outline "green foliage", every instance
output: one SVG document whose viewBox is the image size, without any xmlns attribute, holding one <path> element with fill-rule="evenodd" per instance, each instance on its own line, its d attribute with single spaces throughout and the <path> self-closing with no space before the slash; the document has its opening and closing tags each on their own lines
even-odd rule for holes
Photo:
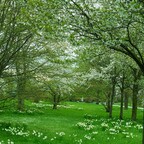
<svg viewBox="0 0 144 144">
<path fill-rule="evenodd" d="M 143 31 L 143 3 L 135 1 L 128 2 L 122 1 L 113 1 L 115 0 L 107 1 L 83 1 L 79 0 L 79 1 L 68 0 L 69 2 L 66 7 L 67 17 L 65 17 L 67 23 L 67 27 L 71 30 L 68 32 L 72 33 L 74 42 L 75 41 L 80 41 L 82 45 L 84 42 L 89 43 L 111 49 L 113 49 L 127 55 L 133 59 L 137 64 L 142 71 L 144 71 L 143 68 L 143 52 L 144 52 L 142 48 L 143 38 L 143 33 L 140 32 Z"/>
<path fill-rule="evenodd" d="M 7 106 L 11 106 L 11 110 L 15 108 L 16 99 L 9 104 L 9 100 L 17 97 L 20 110 L 15 112 L 14 115 L 16 115 L 23 120 L 22 115 L 37 117 L 40 113 L 44 118 L 47 126 L 52 120 L 48 120 L 46 114 L 47 110 L 50 106 L 42 104 L 34 104 L 34 106 L 24 107 L 25 99 L 30 99 L 33 101 L 38 102 L 41 100 L 47 100 L 51 93 L 52 99 L 54 95 L 62 96 L 63 101 L 69 94 L 73 99 L 78 100 L 83 97 L 88 101 L 106 101 L 107 95 L 111 90 L 113 83 L 111 79 L 116 76 L 116 87 L 121 89 L 122 74 L 125 74 L 125 88 L 131 88 L 133 83 L 131 75 L 132 74 L 128 67 L 135 68 L 139 67 L 144 73 L 144 56 L 143 43 L 144 39 L 143 32 L 143 6 L 141 2 L 133 1 L 128 2 L 124 1 L 116 1 L 112 0 L 108 1 L 78 0 L 79 1 L 69 0 L 42 0 L 31 0 L 27 1 L 23 0 L 15 1 L 10 1 L 4 0 L 0 2 L 1 15 L 0 16 L 0 75 L 1 92 L 0 99 L 1 100 L 0 107 Z M 40 143 L 40 141 L 45 139 L 39 131 L 32 131 L 32 125 L 29 131 L 22 131 L 23 136 L 26 136 L 32 143 L 36 142 Z M 66 132 L 60 131 L 58 126 L 57 138 L 56 139 L 54 133 L 50 132 L 51 138 L 51 143 L 63 143 L 63 139 L 68 140 L 69 138 Z M 12 134 L 13 132 L 17 140 L 15 129 L 17 132 L 17 125 L 12 125 L 8 122 L 0 125 L 4 127 L 14 127 L 7 130 Z M 81 109 L 74 108 L 72 111 L 78 119 L 83 119 L 79 117 L 86 112 Z M 57 118 L 58 111 L 53 113 L 48 111 L 51 116 L 53 114 L 54 122 L 58 120 L 58 124 L 62 124 L 62 120 Z M 82 132 L 80 137 L 74 139 L 75 135 L 69 134 L 74 138 L 73 142 L 82 143 L 81 137 L 86 134 Z M 128 57 L 121 56 L 113 51 L 114 50 L 121 52 L 127 55 Z M 84 139 L 88 144 L 89 135 L 85 135 Z M 43 123 L 40 121 L 37 126 L 40 131 L 45 131 L 38 126 Z M 69 112 L 62 109 L 61 115 L 64 112 L 70 116 Z M 137 66 L 127 58 L 131 58 L 136 62 Z M 139 89 L 139 95 L 143 96 L 143 90 Z M 75 131 L 75 128 L 71 129 L 71 124 L 76 124 L 70 122 L 69 129 Z M 21 143 L 24 143 L 24 137 L 20 139 Z M 78 120 L 71 118 L 68 120 L 74 120 L 75 123 Z M 90 126 L 90 124 L 86 122 L 86 126 Z M 108 142 L 105 138 L 104 143 Z M 119 92 L 117 88 L 117 97 Z M 103 140 L 102 136 L 100 139 Z M 63 125 L 65 128 L 65 123 Z"/>
</svg>

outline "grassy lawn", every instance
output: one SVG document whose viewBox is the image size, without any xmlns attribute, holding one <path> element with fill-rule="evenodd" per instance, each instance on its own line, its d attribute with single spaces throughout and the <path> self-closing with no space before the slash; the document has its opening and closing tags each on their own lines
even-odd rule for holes
<svg viewBox="0 0 144 144">
<path fill-rule="evenodd" d="M 0 111 L 0 144 L 108 144 L 106 143 L 113 144 L 141 144 L 142 130 L 142 110 L 138 110 L 138 122 L 132 122 L 129 120 L 131 113 L 131 109 L 124 111 L 124 120 L 118 120 L 119 111 L 119 107 L 114 107 L 113 114 L 114 112 L 114 119 L 109 119 L 107 114 L 103 106 L 99 105 L 84 103 L 79 103 L 67 102 L 62 105 L 56 110 L 52 110 L 51 105 L 46 103 L 33 104 L 29 104 L 27 112 L 19 112 L 8 110 L 10 111 Z"/>
</svg>

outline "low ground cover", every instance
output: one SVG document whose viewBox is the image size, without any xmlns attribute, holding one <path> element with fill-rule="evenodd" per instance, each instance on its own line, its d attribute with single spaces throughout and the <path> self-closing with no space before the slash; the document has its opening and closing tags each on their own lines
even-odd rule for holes
<svg viewBox="0 0 144 144">
<path fill-rule="evenodd" d="M 130 119 L 131 110 L 126 110 L 124 116 L 125 120 L 118 120 L 119 107 L 114 107 L 114 119 L 109 119 L 107 114 L 103 106 L 99 105 L 84 103 L 80 103 L 68 102 L 61 105 L 59 107 L 57 110 L 52 110 L 52 106 L 50 104 L 43 102 L 38 103 L 28 103 L 27 107 L 25 112 L 15 111 L 14 110 L 0 111 L 0 144 L 108 144 L 106 143 L 115 144 L 130 144 L 141 143 L 142 131 L 142 110 L 138 110 L 138 121 L 133 123 Z"/>
</svg>

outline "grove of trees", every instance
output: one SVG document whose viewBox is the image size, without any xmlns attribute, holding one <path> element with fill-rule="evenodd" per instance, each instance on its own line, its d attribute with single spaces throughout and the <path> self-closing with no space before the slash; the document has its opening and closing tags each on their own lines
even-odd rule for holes
<svg viewBox="0 0 144 144">
<path fill-rule="evenodd" d="M 53 105 L 53 109 L 57 109 L 57 105 L 62 101 L 68 100 L 71 101 L 79 101 L 92 102 L 98 104 L 102 104 L 108 113 L 111 119 L 113 116 L 113 105 L 117 103 L 120 107 L 119 119 L 124 119 L 124 111 L 127 110 L 129 105 L 132 107 L 131 119 L 136 122 L 137 118 L 137 107 L 143 107 L 144 103 L 144 92 L 143 88 L 144 84 L 144 47 L 144 2 L 139 0 L 116 0 L 54 0 L 37 0 L 33 1 L 21 0 L 17 1 L 13 0 L 1 0 L 0 3 L 0 64 L 0 109 L 11 107 L 20 111 L 25 111 L 25 101 L 30 100 L 33 102 L 38 102 L 42 100 L 50 101 Z M 143 144 L 144 142 L 144 133 L 143 135 Z"/>
</svg>

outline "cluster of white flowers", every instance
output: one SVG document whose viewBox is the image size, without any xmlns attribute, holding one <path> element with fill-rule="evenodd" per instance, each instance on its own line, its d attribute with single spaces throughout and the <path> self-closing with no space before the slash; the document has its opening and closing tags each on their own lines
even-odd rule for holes
<svg viewBox="0 0 144 144">
<path fill-rule="evenodd" d="M 0 140 L 0 144 L 4 144 L 4 143 L 3 139 L 1 142 Z"/>
<path fill-rule="evenodd" d="M 36 111 L 32 110 L 27 110 L 26 112 L 29 114 L 32 114 Z"/>
<path fill-rule="evenodd" d="M 107 123 L 103 122 L 102 124 L 101 122 L 101 126 L 104 127 L 109 128 L 109 125 Z"/>
<path fill-rule="evenodd" d="M 49 107 L 53 107 L 53 105 L 52 104 L 48 104 L 42 101 L 38 102 L 40 103 L 32 103 L 34 107 L 35 106 L 37 108 L 42 108 Z M 74 105 L 59 105 L 56 107 L 61 108 L 69 109 L 74 107 Z"/>
<path fill-rule="evenodd" d="M 128 138 L 132 138 L 137 137 L 137 135 L 133 135 L 135 134 L 128 132 L 124 131 L 121 133 L 125 136 L 124 137 Z"/>
<path fill-rule="evenodd" d="M 26 131 L 25 133 L 24 128 L 18 127 L 10 127 L 9 128 L 5 128 L 1 129 L 7 132 L 9 132 L 13 135 L 17 135 L 25 137 L 28 137 L 30 133 L 28 132 L 30 131 Z"/>
<path fill-rule="evenodd" d="M 2 141 L 4 140 L 0 141 L 0 144 L 14 144 L 14 142 L 12 140 L 8 139 L 6 142 Z"/>
<path fill-rule="evenodd" d="M 39 137 L 43 136 L 43 133 L 33 130 L 32 132 L 32 136 L 33 135 L 37 137 Z"/>
<path fill-rule="evenodd" d="M 74 141 L 78 144 L 82 144 L 83 140 L 81 139 L 79 139 Z"/>
<path fill-rule="evenodd" d="M 46 138 L 48 137 L 41 132 L 34 130 L 33 130 L 31 134 L 36 137 L 41 138 L 44 140 L 48 139 Z"/>
<path fill-rule="evenodd" d="M 128 137 L 132 138 L 137 136 L 132 133 L 126 132 L 133 127 L 139 130 L 143 129 L 142 128 L 142 125 L 138 124 L 136 126 L 133 122 L 129 121 L 131 122 L 126 122 L 123 120 L 117 120 L 113 119 L 115 120 L 107 119 L 107 120 L 102 119 L 99 121 L 103 122 L 101 124 L 102 130 L 106 131 L 110 134 L 113 135 L 120 134 L 120 133 L 124 135 L 127 139 Z"/>
<path fill-rule="evenodd" d="M 109 126 L 106 122 L 102 122 L 104 123 L 101 123 L 102 130 L 104 130 L 104 131 L 108 129 L 109 127 Z"/>
<path fill-rule="evenodd" d="M 82 141 L 84 139 L 90 140 L 94 140 L 96 139 L 96 135 L 98 134 L 97 130 L 100 129 L 104 131 L 107 135 L 107 140 L 114 139 L 112 140 L 116 139 L 117 134 L 118 135 L 122 135 L 124 139 L 125 138 L 136 138 L 137 136 L 137 134 L 135 134 L 132 132 L 131 131 L 132 128 L 134 128 L 141 131 L 143 127 L 142 126 L 141 124 L 137 124 L 131 121 L 128 122 L 128 121 L 114 119 L 110 119 L 100 118 L 100 119 L 95 116 L 89 115 L 87 114 L 83 117 L 85 118 L 84 121 L 80 122 L 79 121 L 76 125 L 77 127 L 85 130 L 86 132 L 86 133 L 83 138 L 81 137 Z M 77 139 L 78 141 L 78 136 Z M 95 117 L 97 118 L 94 118 Z"/>
<path fill-rule="evenodd" d="M 50 139 L 52 140 L 50 141 L 54 141 L 56 138 L 56 137 L 54 137 Z"/>
<path fill-rule="evenodd" d="M 88 126 L 84 129 L 87 130 L 89 130 L 87 131 L 94 129 L 96 127 L 93 125 L 86 125 Z"/>
<path fill-rule="evenodd" d="M 14 142 L 9 139 L 8 138 L 7 144 L 14 144 Z"/>
<path fill-rule="evenodd" d="M 38 103 L 31 103 L 38 108 L 50 107 L 54 106 L 51 104 L 47 104 L 41 101 Z"/>
<path fill-rule="evenodd" d="M 58 105 L 59 109 L 60 108 L 70 109 L 71 107 L 72 106 L 62 105 Z"/>
<path fill-rule="evenodd" d="M 61 137 L 65 135 L 65 132 L 58 132 L 60 133 L 56 132 L 56 136 L 57 135 Z"/>
<path fill-rule="evenodd" d="M 87 126 L 86 123 L 82 122 L 79 122 L 75 125 L 81 128 L 85 128 Z"/>
<path fill-rule="evenodd" d="M 55 136 L 49 140 L 53 141 L 60 138 L 60 139 L 67 134 L 64 133 L 66 132 L 56 132 L 56 136 Z"/>
<path fill-rule="evenodd" d="M 110 128 L 109 131 L 109 133 L 113 135 L 114 134 L 118 134 L 118 131 L 116 129 L 112 128 Z"/>
<path fill-rule="evenodd" d="M 31 132 L 27 130 L 26 132 L 23 127 L 10 127 L 8 128 L 4 128 L 1 130 L 8 132 L 9 132 L 13 135 L 24 136 L 22 137 L 34 136 L 40 138 L 44 139 L 43 140 L 47 139 L 47 136 L 46 136 L 42 133 L 34 130 Z"/>
<path fill-rule="evenodd" d="M 89 140 L 91 140 L 91 136 L 87 135 L 86 135 L 83 137 Z"/>
<path fill-rule="evenodd" d="M 133 127 L 139 130 L 142 130 L 143 128 L 143 126 L 139 124 L 138 124 Z"/>
<path fill-rule="evenodd" d="M 78 122 L 76 125 L 77 127 L 82 128 L 87 131 L 93 130 L 95 127 L 93 124 L 93 121 L 91 120 L 86 120 L 83 122 Z"/>
<path fill-rule="evenodd" d="M 133 124 L 132 122 L 126 122 L 125 128 L 126 127 L 127 128 L 131 128 Z"/>
<path fill-rule="evenodd" d="M 97 135 L 99 133 L 97 131 L 93 131 L 92 133 L 93 135 Z"/>
</svg>

